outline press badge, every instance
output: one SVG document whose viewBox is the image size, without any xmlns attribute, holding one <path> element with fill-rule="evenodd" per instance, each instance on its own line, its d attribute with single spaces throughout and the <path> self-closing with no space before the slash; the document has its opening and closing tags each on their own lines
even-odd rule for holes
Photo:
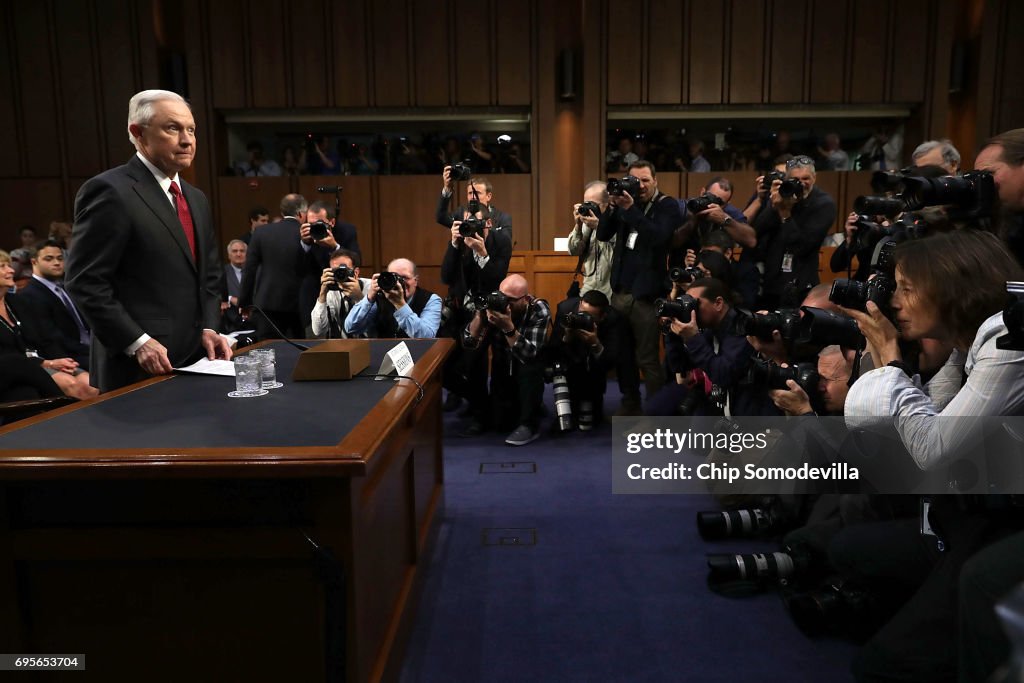
<svg viewBox="0 0 1024 683">
<path fill-rule="evenodd" d="M 788 252 L 783 255 L 781 267 L 782 272 L 787 273 L 792 273 L 793 258 L 793 254 Z"/>
<path fill-rule="evenodd" d="M 638 232 L 634 230 L 628 236 L 626 242 L 626 247 L 631 250 L 635 249 L 636 242 L 638 237 Z"/>
</svg>

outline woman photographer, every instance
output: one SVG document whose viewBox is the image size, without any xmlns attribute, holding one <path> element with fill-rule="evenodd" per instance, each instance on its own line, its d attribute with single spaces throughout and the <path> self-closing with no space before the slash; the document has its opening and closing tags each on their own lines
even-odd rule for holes
<svg viewBox="0 0 1024 683">
<path fill-rule="evenodd" d="M 996 338 L 1007 333 L 1002 317 L 1007 281 L 1021 280 L 1024 272 L 1000 240 L 990 233 L 969 229 L 940 234 L 899 244 L 894 253 L 896 289 L 891 302 L 895 326 L 872 301 L 867 304 L 868 313 L 845 308 L 845 312 L 855 318 L 873 350 L 876 368 L 862 376 L 850 390 L 844 413 L 858 423 L 868 417 L 896 418 L 895 425 L 905 446 L 921 469 L 929 470 L 944 462 L 965 447 L 969 434 L 958 421 L 935 419 L 944 416 L 984 416 L 1015 415 L 1024 411 L 1024 352 L 996 348 Z M 934 339 L 951 343 L 955 349 L 947 364 L 965 360 L 966 383 L 941 412 L 909 374 L 897 342 L 900 337 L 909 340 Z"/>
</svg>

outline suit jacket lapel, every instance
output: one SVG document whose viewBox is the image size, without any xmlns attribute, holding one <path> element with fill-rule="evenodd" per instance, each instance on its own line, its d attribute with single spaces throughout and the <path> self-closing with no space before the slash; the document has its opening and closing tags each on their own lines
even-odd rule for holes
<svg viewBox="0 0 1024 683">
<path fill-rule="evenodd" d="M 193 269 L 196 267 L 184 231 L 168 196 L 163 191 L 151 172 L 137 157 L 133 156 L 128 164 L 136 183 L 133 189 L 161 221 L 179 247 Z M 199 226 L 195 224 L 196 218 L 193 211 L 193 221 L 197 236 L 197 253 L 201 253 L 198 240 Z"/>
</svg>

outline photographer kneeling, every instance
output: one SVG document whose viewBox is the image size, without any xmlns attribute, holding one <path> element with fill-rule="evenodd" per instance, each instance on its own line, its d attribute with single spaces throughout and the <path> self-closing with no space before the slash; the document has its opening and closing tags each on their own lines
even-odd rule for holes
<svg viewBox="0 0 1024 683">
<path fill-rule="evenodd" d="M 517 425 L 505 440 L 506 444 L 514 446 L 526 445 L 537 438 L 543 398 L 543 361 L 539 353 L 545 343 L 551 312 L 546 301 L 534 298 L 529 294 L 527 281 L 520 275 L 510 275 L 502 281 L 498 291 L 487 295 L 486 300 L 477 303 L 477 312 L 464 330 L 463 347 L 469 351 L 486 356 L 488 346 L 493 353 L 490 394 L 475 391 L 466 397 L 476 413 L 470 426 L 462 434 L 470 436 L 484 432 L 488 409 L 495 428 L 506 429 L 513 424 Z"/>
<path fill-rule="evenodd" d="M 320 281 L 320 292 L 311 314 L 312 331 L 316 338 L 338 339 L 359 336 L 347 334 L 345 330 L 346 319 L 353 306 L 363 299 L 364 293 L 371 283 L 369 279 L 359 277 L 359 254 L 342 249 L 332 254 L 329 261 L 329 267 L 323 270 Z"/>
<path fill-rule="evenodd" d="M 345 332 L 353 337 L 363 334 L 376 338 L 431 338 L 435 336 L 440 325 L 442 302 L 438 295 L 418 286 L 418 274 L 415 264 L 408 259 L 400 258 L 389 262 L 386 272 L 374 274 L 365 297 L 354 306 L 345 321 Z"/>
<path fill-rule="evenodd" d="M 567 299 L 559 304 L 548 352 L 551 368 L 556 371 L 561 368 L 567 381 L 571 412 L 564 417 L 556 394 L 556 407 L 559 419 L 556 424 L 561 431 L 572 429 L 572 416 L 576 416 L 576 421 L 581 431 L 586 431 L 603 422 L 603 405 L 608 371 L 616 364 L 624 331 L 624 323 L 603 293 L 593 289 L 584 293 L 581 298 Z"/>
<path fill-rule="evenodd" d="M 959 454 L 969 451 L 978 434 L 955 417 L 1018 415 L 1024 410 L 1024 351 L 998 348 L 996 338 L 1008 332 L 1002 315 L 1008 281 L 1019 281 L 1024 273 L 999 239 L 990 233 L 966 229 L 903 243 L 894 250 L 896 289 L 891 302 L 895 327 L 872 302 L 867 305 L 868 312 L 847 311 L 856 319 L 880 366 L 864 375 L 851 387 L 845 406 L 847 424 L 857 428 L 895 430 L 919 469 L 929 470 L 949 463 Z M 955 588 L 961 565 L 979 549 L 1012 531 L 1021 520 L 1020 509 L 990 510 L 961 496 L 934 497 L 922 520 L 897 521 L 844 530 L 831 542 L 830 557 L 841 573 L 873 587 L 920 586 L 898 613 L 866 644 L 853 665 L 857 679 L 864 681 L 945 680 L 955 675 L 957 630 Z M 963 360 L 966 382 L 942 411 L 909 374 L 896 341 L 899 337 L 910 340 L 935 339 L 952 343 L 954 350 L 947 364 Z"/>
</svg>

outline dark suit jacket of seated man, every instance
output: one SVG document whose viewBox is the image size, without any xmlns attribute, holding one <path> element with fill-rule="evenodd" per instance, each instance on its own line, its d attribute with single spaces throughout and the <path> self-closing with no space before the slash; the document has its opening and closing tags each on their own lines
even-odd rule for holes
<svg viewBox="0 0 1024 683">
<path fill-rule="evenodd" d="M 86 181 L 75 200 L 74 249 L 69 251 L 67 289 L 92 329 L 91 380 L 101 391 L 111 390 L 198 360 L 204 356 L 231 357 L 230 347 L 216 332 L 220 316 L 218 281 L 220 277 L 219 247 L 214 232 L 209 205 L 204 194 L 177 175 L 191 164 L 195 149 L 195 124 L 187 104 L 179 95 L 165 91 L 144 91 L 135 95 L 129 105 L 129 132 L 139 152 L 126 163 Z M 182 198 L 193 228 L 194 254 L 176 204 Z M 181 185 L 170 187 L 175 179 Z"/>
</svg>

